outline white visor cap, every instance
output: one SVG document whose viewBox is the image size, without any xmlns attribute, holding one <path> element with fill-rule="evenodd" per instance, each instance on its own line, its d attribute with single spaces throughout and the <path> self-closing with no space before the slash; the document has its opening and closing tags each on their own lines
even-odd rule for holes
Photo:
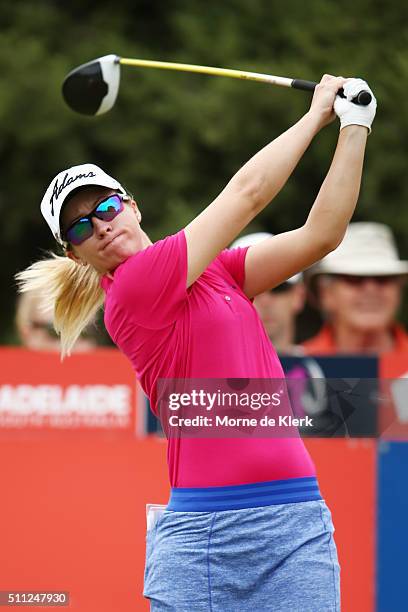
<svg viewBox="0 0 408 612">
<path fill-rule="evenodd" d="M 61 243 L 63 242 L 61 234 L 60 221 L 60 215 L 62 207 L 69 194 L 78 188 L 89 185 L 96 185 L 116 190 L 125 195 L 126 191 L 120 183 L 106 173 L 99 167 L 93 164 L 81 164 L 62 171 L 54 177 L 49 185 L 41 202 L 41 212 L 52 232 L 56 240 Z"/>
<path fill-rule="evenodd" d="M 230 248 L 253 246 L 265 240 L 274 236 L 273 234 L 265 232 L 254 233 L 245 235 L 237 239 L 232 243 Z M 302 281 L 303 277 L 302 273 L 298 273 L 286 280 L 289 284 L 294 284 L 298 283 Z"/>
</svg>

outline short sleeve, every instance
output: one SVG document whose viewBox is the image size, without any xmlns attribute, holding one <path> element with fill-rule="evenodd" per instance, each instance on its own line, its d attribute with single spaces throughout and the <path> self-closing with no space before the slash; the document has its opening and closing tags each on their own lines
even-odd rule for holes
<svg viewBox="0 0 408 612">
<path fill-rule="evenodd" d="M 112 297 L 120 306 L 121 310 L 126 312 L 137 324 L 150 329 L 160 329 L 173 323 L 180 315 L 187 299 L 187 248 L 184 229 L 177 233 L 157 242 L 132 256 L 117 268 L 110 291 Z"/>
<path fill-rule="evenodd" d="M 245 260 L 247 251 L 249 247 L 238 247 L 231 249 L 225 249 L 219 254 L 218 259 L 233 278 L 240 288 L 243 289 L 245 281 Z"/>
</svg>

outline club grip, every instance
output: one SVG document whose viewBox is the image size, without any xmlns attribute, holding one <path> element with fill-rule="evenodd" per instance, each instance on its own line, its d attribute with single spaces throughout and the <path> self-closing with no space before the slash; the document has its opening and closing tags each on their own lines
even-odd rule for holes
<svg viewBox="0 0 408 612">
<path fill-rule="evenodd" d="M 292 82 L 291 87 L 297 89 L 308 91 L 314 91 L 317 84 L 316 82 L 299 79 L 294 79 Z M 371 103 L 372 96 L 368 91 L 362 90 L 352 100 L 353 103 L 360 105 L 366 106 Z M 344 98 L 344 92 L 341 88 L 338 93 L 339 96 Z"/>
</svg>

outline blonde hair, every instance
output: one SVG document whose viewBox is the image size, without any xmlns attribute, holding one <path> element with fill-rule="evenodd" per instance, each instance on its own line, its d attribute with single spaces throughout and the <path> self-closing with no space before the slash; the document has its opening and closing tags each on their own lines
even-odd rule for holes
<svg viewBox="0 0 408 612">
<path fill-rule="evenodd" d="M 38 297 L 42 311 L 52 311 L 54 327 L 61 340 L 61 359 L 70 354 L 73 346 L 85 327 L 93 321 L 104 300 L 104 292 L 100 285 L 101 275 L 89 265 L 83 266 L 76 263 L 69 258 L 51 253 L 49 258 L 36 262 L 15 276 L 20 293 L 32 292 Z"/>
</svg>

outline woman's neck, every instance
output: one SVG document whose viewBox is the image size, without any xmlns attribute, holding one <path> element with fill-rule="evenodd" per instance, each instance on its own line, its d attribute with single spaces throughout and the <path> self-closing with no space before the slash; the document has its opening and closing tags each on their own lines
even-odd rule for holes
<svg viewBox="0 0 408 612">
<path fill-rule="evenodd" d="M 141 230 L 142 236 L 142 242 L 143 248 L 147 248 L 149 246 L 153 244 L 153 243 L 148 236 L 143 230 Z"/>
</svg>

